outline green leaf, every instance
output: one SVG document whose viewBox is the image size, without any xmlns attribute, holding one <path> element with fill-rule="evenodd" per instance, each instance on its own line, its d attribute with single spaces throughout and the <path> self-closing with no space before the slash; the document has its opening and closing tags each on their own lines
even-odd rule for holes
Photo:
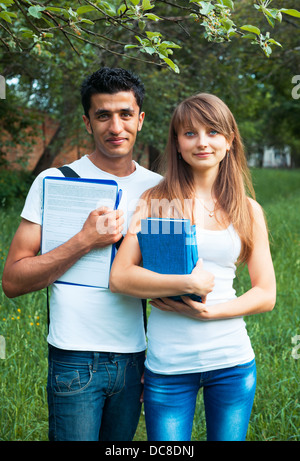
<svg viewBox="0 0 300 461">
<path fill-rule="evenodd" d="M 240 29 L 245 30 L 249 32 L 253 33 L 257 35 L 260 35 L 260 29 L 254 26 L 250 25 L 245 25 L 241 27 L 240 28 Z"/>
<path fill-rule="evenodd" d="M 139 4 L 140 0 L 130 0 L 132 2 L 130 3 L 134 3 L 132 4 L 136 6 Z"/>
<path fill-rule="evenodd" d="M 35 6 L 30 6 L 28 10 L 29 15 L 34 17 L 38 19 L 40 19 L 42 16 L 41 11 L 43 11 L 47 8 L 39 5 Z"/>
<path fill-rule="evenodd" d="M 270 17 L 266 15 L 265 16 L 269 24 L 273 27 L 275 27 L 276 21 L 273 17 Z"/>
<path fill-rule="evenodd" d="M 143 31 L 144 31 L 144 30 L 146 26 L 146 22 L 141 20 L 139 22 L 138 20 L 138 25 L 140 30 Z"/>
<path fill-rule="evenodd" d="M 262 47 L 263 49 L 263 50 L 267 57 L 269 57 L 270 56 L 272 52 L 272 48 L 267 44 L 266 44 Z"/>
<path fill-rule="evenodd" d="M 25 38 L 32 38 L 34 34 L 34 32 L 30 29 L 23 27 L 21 27 L 18 31 L 22 33 L 22 37 Z"/>
<path fill-rule="evenodd" d="M 139 41 L 141 45 L 144 45 L 144 40 L 142 40 L 139 36 L 135 36 L 135 38 Z"/>
<path fill-rule="evenodd" d="M 103 2 L 103 4 L 102 4 L 104 8 L 106 13 L 110 16 L 112 16 L 116 15 L 116 9 L 115 5 L 114 5 L 111 3 L 107 2 Z"/>
<path fill-rule="evenodd" d="M 227 32 L 232 31 L 234 31 L 234 28 L 231 26 L 235 26 L 234 22 L 232 20 L 228 19 L 225 20 L 223 19 L 220 20 L 221 23 L 225 28 Z"/>
<path fill-rule="evenodd" d="M 282 47 L 282 45 L 278 42 L 273 39 L 269 39 L 269 43 L 275 44 L 276 45 Z"/>
<path fill-rule="evenodd" d="M 146 31 L 146 33 L 147 37 L 151 39 L 155 37 L 161 37 L 162 35 L 162 34 L 158 32 L 154 32 Z"/>
<path fill-rule="evenodd" d="M 265 14 L 267 14 L 269 16 L 273 17 L 274 19 L 278 19 L 277 18 L 279 11 L 278 9 L 266 9 L 264 10 Z"/>
<path fill-rule="evenodd" d="M 144 16 L 151 20 L 158 21 L 162 19 L 157 16 L 151 13 L 146 13 Z"/>
<path fill-rule="evenodd" d="M 124 4 L 122 4 L 119 8 L 117 12 L 118 15 L 120 15 L 126 11 L 126 5 Z"/>
<path fill-rule="evenodd" d="M 57 12 L 61 12 L 63 8 L 55 7 L 47 7 L 46 10 L 48 11 Z"/>
<path fill-rule="evenodd" d="M 163 59 L 170 68 L 176 73 L 180 73 L 180 71 L 178 67 L 171 59 L 164 57 Z"/>
<path fill-rule="evenodd" d="M 6 12 L 10 17 L 17 18 L 17 14 L 13 12 L 7 11 Z"/>
<path fill-rule="evenodd" d="M 142 5 L 142 9 L 144 10 L 148 10 L 154 8 L 154 5 L 151 5 L 150 0 L 143 0 Z"/>
<path fill-rule="evenodd" d="M 283 8 L 279 10 L 279 11 L 292 16 L 295 17 L 296 17 L 300 18 L 300 12 L 294 9 L 287 9 Z"/>
<path fill-rule="evenodd" d="M 22 35 L 23 38 L 32 38 L 34 34 L 33 33 L 32 31 L 26 31 L 28 32 L 23 32 Z"/>
<path fill-rule="evenodd" d="M 0 4 L 2 8 L 6 8 L 8 6 L 12 6 L 10 5 L 14 4 L 14 0 L 2 0 L 0 3 Z"/>
<path fill-rule="evenodd" d="M 254 34 L 245 34 L 241 37 L 244 39 L 249 39 L 256 40 L 257 38 L 258 37 Z"/>
<path fill-rule="evenodd" d="M 96 10 L 93 6 L 87 5 L 86 6 L 82 6 L 78 8 L 76 12 L 77 12 L 78 15 L 82 15 L 83 14 L 91 11 L 95 11 Z"/>
<path fill-rule="evenodd" d="M 124 48 L 126 50 L 134 48 L 138 48 L 140 46 L 136 45 L 134 45 L 128 44 L 130 45 L 125 45 Z"/>
<path fill-rule="evenodd" d="M 231 9 L 234 9 L 234 2 L 231 0 L 221 0 L 217 3 L 220 3 L 226 6 Z"/>
<path fill-rule="evenodd" d="M 69 17 L 71 17 L 76 18 L 77 16 L 77 12 L 73 11 L 73 10 L 70 6 L 68 10 Z"/>
<path fill-rule="evenodd" d="M 181 46 L 178 45 L 173 42 L 169 41 L 165 41 L 162 43 L 168 46 L 166 47 L 173 48 L 179 48 L 180 50 Z"/>
<path fill-rule="evenodd" d="M 147 53 L 151 55 L 155 53 L 156 52 L 155 48 L 151 47 L 144 47 L 143 50 Z"/>
<path fill-rule="evenodd" d="M 46 21 L 46 23 L 49 27 L 53 27 L 55 24 L 50 21 L 43 16 L 43 18 L 42 18 L 45 23 Z"/>
<path fill-rule="evenodd" d="M 81 18 L 80 22 L 81 22 L 93 25 L 95 24 L 95 22 L 91 20 L 85 18 Z"/>
<path fill-rule="evenodd" d="M 212 2 L 200 1 L 199 3 L 201 6 L 202 7 L 200 11 L 201 14 L 206 15 L 210 13 L 214 8 L 214 6 L 210 3 Z"/>
<path fill-rule="evenodd" d="M 0 13 L 0 18 L 4 19 L 6 22 L 11 23 L 12 23 L 11 17 L 10 16 L 7 12 L 3 11 L 1 12 Z"/>
<path fill-rule="evenodd" d="M 158 55 L 161 59 L 165 60 L 164 59 L 168 57 L 168 52 L 166 50 L 160 49 L 158 53 Z"/>
</svg>

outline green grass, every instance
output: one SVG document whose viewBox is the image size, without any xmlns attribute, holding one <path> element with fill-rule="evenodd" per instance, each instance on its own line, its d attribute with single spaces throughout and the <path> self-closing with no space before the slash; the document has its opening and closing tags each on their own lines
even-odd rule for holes
<svg viewBox="0 0 300 461">
<path fill-rule="evenodd" d="M 300 218 L 300 171 L 268 170 L 253 170 L 253 178 L 258 200 L 264 207 L 270 232 L 271 248 L 277 280 L 277 301 L 275 309 L 271 312 L 246 318 L 247 327 L 256 356 L 258 375 L 258 385 L 247 438 L 252 441 L 261 441 L 300 440 L 300 359 L 292 358 L 292 338 L 300 334 L 299 314 L 300 284 L 299 275 L 300 261 L 299 240 Z M 45 290 L 10 300 L 0 291 L 0 334 L 6 338 L 6 359 L 0 359 L 0 440 L 47 440 L 48 416 L 46 390 L 47 368 L 47 343 L 46 297 Z M 11 239 L 18 225 L 21 203 L 17 203 L 14 209 L 0 210 L 0 260 L 1 274 Z M 200 392 L 194 420 L 193 440 L 205 440 L 205 420 L 202 396 Z M 250 287 L 248 272 L 245 268 L 236 278 L 236 289 L 239 294 Z M 142 414 L 135 440 L 146 440 L 144 418 Z"/>
</svg>

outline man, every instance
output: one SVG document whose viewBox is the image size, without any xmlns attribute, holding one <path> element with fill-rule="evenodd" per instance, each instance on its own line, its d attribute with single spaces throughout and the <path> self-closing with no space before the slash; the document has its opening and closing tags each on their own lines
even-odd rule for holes
<svg viewBox="0 0 300 461">
<path fill-rule="evenodd" d="M 48 175 L 63 176 L 58 169 L 51 168 L 38 175 L 28 194 L 22 214 L 22 220 L 12 242 L 3 274 L 3 288 L 7 296 L 14 297 L 51 285 L 50 324 L 48 339 L 49 347 L 48 401 L 49 411 L 49 440 L 132 440 L 137 426 L 140 413 L 141 376 L 143 371 L 145 343 L 141 300 L 112 293 L 107 289 L 102 289 L 54 283 L 58 278 L 80 258 L 91 250 L 115 243 L 120 240 L 140 195 L 147 189 L 158 183 L 161 177 L 145 169 L 131 159 L 137 134 L 142 128 L 145 113 L 141 111 L 144 94 L 144 88 L 139 78 L 124 69 L 103 68 L 86 78 L 81 89 L 82 102 L 85 114 L 83 119 L 88 132 L 94 136 L 95 151 L 69 165 L 81 177 L 99 179 L 115 179 L 124 193 L 118 210 L 99 209 L 91 212 L 81 231 L 64 244 L 45 254 L 39 255 L 41 240 L 41 222 L 42 178 Z M 110 230 L 99 234 L 95 226 Z"/>
</svg>

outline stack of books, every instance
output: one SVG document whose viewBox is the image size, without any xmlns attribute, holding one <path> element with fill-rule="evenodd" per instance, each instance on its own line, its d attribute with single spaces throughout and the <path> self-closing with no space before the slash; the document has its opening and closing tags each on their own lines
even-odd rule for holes
<svg viewBox="0 0 300 461">
<path fill-rule="evenodd" d="M 184 219 L 146 218 L 141 220 L 141 230 L 137 235 L 143 259 L 143 267 L 149 270 L 162 274 L 190 274 L 194 268 L 198 260 L 198 255 L 195 226 L 190 224 L 190 219 Z M 196 301 L 201 302 L 201 296 L 182 293 Z M 171 298 L 177 301 L 182 301 L 181 296 L 172 296 Z"/>
</svg>

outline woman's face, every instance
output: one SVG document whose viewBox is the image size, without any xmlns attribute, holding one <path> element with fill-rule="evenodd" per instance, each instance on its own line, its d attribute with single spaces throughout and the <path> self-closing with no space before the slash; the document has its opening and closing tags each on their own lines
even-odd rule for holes
<svg viewBox="0 0 300 461">
<path fill-rule="evenodd" d="M 225 136 L 210 128 L 198 123 L 193 127 L 183 126 L 178 130 L 177 137 L 177 148 L 183 159 L 195 170 L 200 170 L 212 168 L 216 169 L 225 156 L 227 150 L 229 150 L 233 139 L 227 140 Z"/>
</svg>

